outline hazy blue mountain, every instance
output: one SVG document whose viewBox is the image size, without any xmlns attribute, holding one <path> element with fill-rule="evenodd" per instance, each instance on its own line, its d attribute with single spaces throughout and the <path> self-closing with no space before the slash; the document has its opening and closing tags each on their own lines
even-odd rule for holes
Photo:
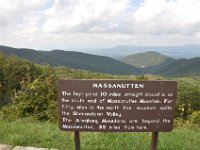
<svg viewBox="0 0 200 150">
<path fill-rule="evenodd" d="M 165 61 L 167 60 L 169 61 L 170 59 L 173 60 L 173 58 L 171 58 L 165 55 L 161 54 L 157 52 L 151 51 L 147 51 L 149 52 L 142 53 L 132 54 L 134 55 L 129 55 L 123 58 L 122 61 L 123 62 L 124 62 L 131 65 L 138 67 L 145 67 L 145 68 L 150 66 L 154 66 L 160 64 Z"/>
<path fill-rule="evenodd" d="M 100 72 L 112 74 L 140 74 L 141 70 L 135 67 L 121 62 L 111 58 L 103 56 L 99 56 L 88 54 L 83 53 L 81 52 L 65 51 L 61 50 L 43 51 L 38 51 L 31 49 L 18 49 L 10 47 L 4 46 L 0 46 L 0 52 L 2 52 L 6 54 L 7 55 L 12 55 L 10 54 L 16 55 L 22 58 L 28 59 L 36 63 L 43 64 L 43 63 L 47 63 L 53 66 L 63 66 L 75 69 L 83 69 L 96 72 Z"/>
<path fill-rule="evenodd" d="M 177 59 L 180 58 L 187 58 L 200 57 L 200 45 L 192 45 L 174 46 L 134 46 L 124 45 L 120 45 L 115 47 L 102 49 L 86 50 L 84 51 L 87 53 L 98 55 L 106 56 L 111 57 L 117 59 L 121 59 L 128 55 L 144 52 L 151 51 L 155 51 L 160 53 Z"/>
</svg>

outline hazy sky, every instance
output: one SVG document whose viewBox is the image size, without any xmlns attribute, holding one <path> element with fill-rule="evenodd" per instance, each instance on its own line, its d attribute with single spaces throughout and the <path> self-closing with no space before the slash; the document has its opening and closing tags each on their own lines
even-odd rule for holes
<svg viewBox="0 0 200 150">
<path fill-rule="evenodd" d="M 200 0 L 0 0 L 0 45 L 6 45 L 16 47 L 24 47 L 42 50 L 60 49 L 89 48 L 96 48 L 111 47 L 117 45 L 173 45 L 196 44 L 200 44 Z"/>
</svg>

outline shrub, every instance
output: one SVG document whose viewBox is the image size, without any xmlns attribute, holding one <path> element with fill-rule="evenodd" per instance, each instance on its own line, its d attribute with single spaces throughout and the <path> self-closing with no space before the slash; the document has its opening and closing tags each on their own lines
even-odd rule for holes
<svg viewBox="0 0 200 150">
<path fill-rule="evenodd" d="M 200 125 L 200 110 L 196 111 L 194 111 L 190 116 L 190 121 L 193 123 L 199 123 Z"/>
</svg>

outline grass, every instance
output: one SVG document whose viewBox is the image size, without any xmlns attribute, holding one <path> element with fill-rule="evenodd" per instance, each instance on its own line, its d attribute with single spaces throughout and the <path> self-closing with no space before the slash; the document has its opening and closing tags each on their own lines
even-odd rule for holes
<svg viewBox="0 0 200 150">
<path fill-rule="evenodd" d="M 43 147 L 50 148 L 56 148 L 60 150 L 74 150 L 74 137 L 73 132 L 64 132 L 59 130 L 57 123 L 41 122 L 30 119 L 20 119 L 15 121 L 0 120 L 0 143 L 5 144 L 25 146 Z M 116 133 L 90 132 L 80 132 L 81 146 L 81 150 L 146 150 L 150 149 L 151 133 L 138 133 L 134 132 L 130 133 L 120 132 Z M 188 123 L 183 125 L 183 127 L 176 127 L 172 132 L 166 133 L 159 133 L 158 150 L 200 150 L 200 129 L 197 125 L 189 124 Z"/>
</svg>

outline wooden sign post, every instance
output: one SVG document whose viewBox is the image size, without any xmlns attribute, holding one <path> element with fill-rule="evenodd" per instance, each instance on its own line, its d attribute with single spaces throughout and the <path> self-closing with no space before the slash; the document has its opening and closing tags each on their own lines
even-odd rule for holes
<svg viewBox="0 0 200 150">
<path fill-rule="evenodd" d="M 151 146 L 151 150 L 156 150 L 157 146 L 158 138 L 158 132 L 152 132 L 152 137 Z"/>
<path fill-rule="evenodd" d="M 158 132 L 168 132 L 172 130 L 173 126 L 173 120 L 175 113 L 175 102 L 177 87 L 177 83 L 174 81 L 145 81 L 123 80 L 68 80 L 62 79 L 57 81 L 59 108 L 59 126 L 62 131 L 75 131 L 75 142 L 76 150 L 80 150 L 80 142 L 79 131 L 102 132 L 152 132 L 151 150 L 155 150 L 157 145 L 158 137 Z"/>
<path fill-rule="evenodd" d="M 80 138 L 79 131 L 74 131 L 74 136 L 75 146 L 75 150 L 80 150 Z"/>
</svg>

